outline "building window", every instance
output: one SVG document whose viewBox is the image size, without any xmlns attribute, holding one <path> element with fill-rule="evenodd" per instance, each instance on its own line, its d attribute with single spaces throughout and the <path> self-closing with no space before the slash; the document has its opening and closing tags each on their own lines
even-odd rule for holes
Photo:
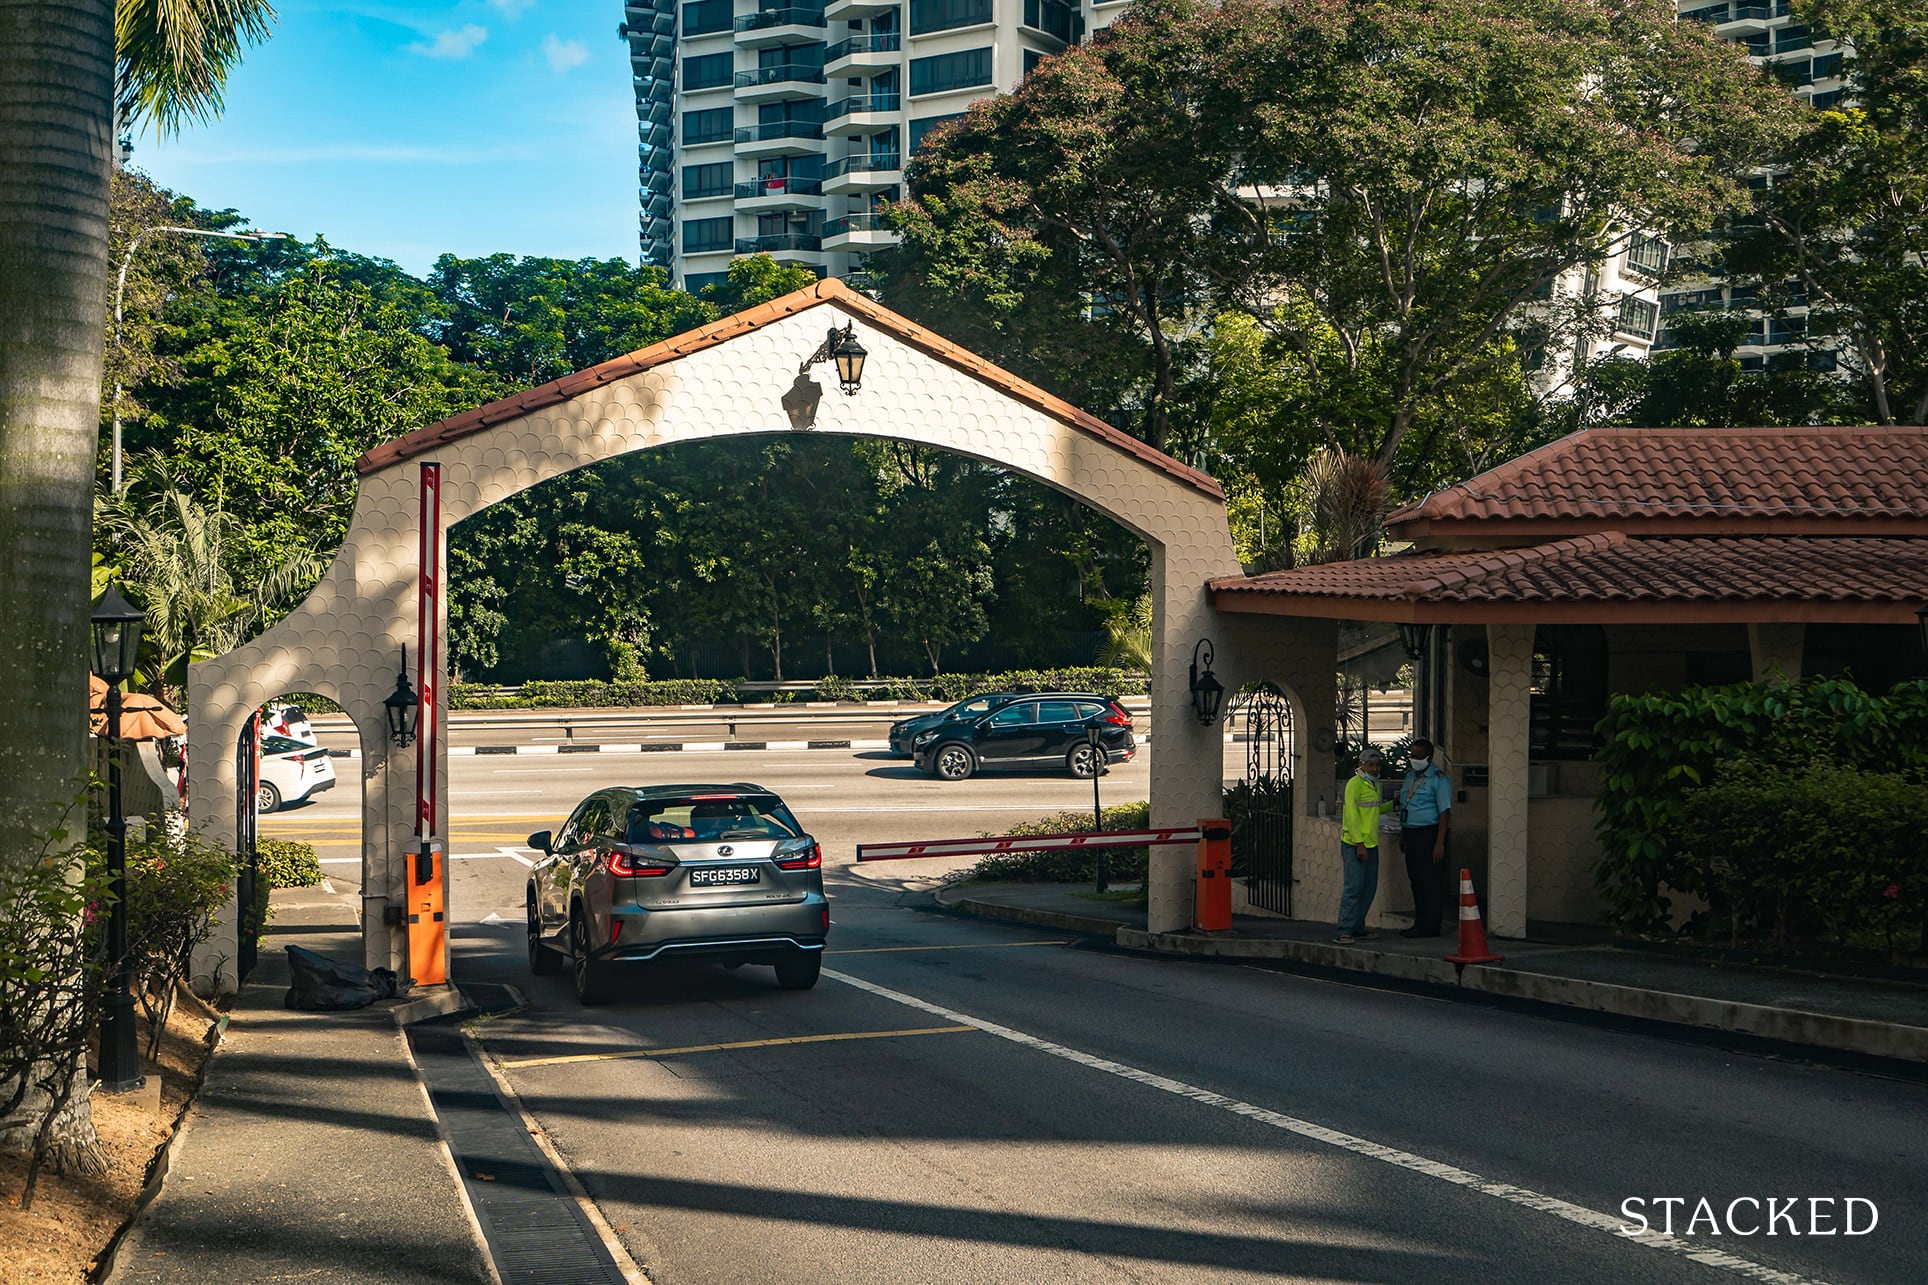
<svg viewBox="0 0 1928 1285">
<path fill-rule="evenodd" d="M 1595 728 L 1606 712 L 1608 700 L 1608 647 L 1605 631 L 1598 625 L 1540 626 L 1535 631 L 1530 707 L 1530 757 L 1537 760 L 1590 758 L 1596 746 Z"/>
<path fill-rule="evenodd" d="M 1067 43 L 1074 42 L 1078 19 L 1075 6 L 1059 0 L 1025 0 L 1023 7 L 1023 26 L 1043 32 Z"/>
<path fill-rule="evenodd" d="M 1665 272 L 1668 248 L 1661 238 L 1636 233 L 1631 242 L 1626 257 L 1627 266 L 1643 274 L 1657 279 Z"/>
<path fill-rule="evenodd" d="M 987 47 L 910 60 L 909 68 L 909 93 L 915 96 L 990 85 L 992 81 L 993 49 Z"/>
<path fill-rule="evenodd" d="M 731 195 L 734 166 L 729 160 L 715 163 L 683 166 L 683 199 L 695 199 Z"/>
<path fill-rule="evenodd" d="M 947 122 L 962 119 L 965 113 L 953 113 L 949 114 L 910 120 L 908 128 L 909 151 L 914 153 L 931 129 Z"/>
<path fill-rule="evenodd" d="M 686 146 L 728 141 L 732 138 L 734 118 L 734 107 L 722 107 L 685 113 L 683 117 L 683 141 Z"/>
<path fill-rule="evenodd" d="M 715 218 L 684 221 L 682 248 L 685 253 L 702 253 L 731 250 L 733 242 L 733 219 L 729 216 Z"/>
<path fill-rule="evenodd" d="M 723 287 L 727 285 L 729 273 L 725 272 L 705 273 L 686 274 L 684 278 L 684 290 L 691 294 L 699 294 L 705 289 L 711 286 Z"/>
<path fill-rule="evenodd" d="M 727 32 L 732 29 L 734 5 L 732 0 L 697 0 L 682 6 L 682 36 L 695 36 Z"/>
<path fill-rule="evenodd" d="M 683 58 L 683 77 L 682 90 L 689 91 L 730 86 L 734 68 L 734 52 L 724 52 Z"/>
<path fill-rule="evenodd" d="M 1047 55 L 1035 50 L 1025 49 L 1022 56 L 1022 75 L 1027 78 L 1038 64 L 1042 62 Z"/>
<path fill-rule="evenodd" d="M 989 23 L 993 20 L 993 0 L 910 0 L 910 31 L 912 36 Z"/>
<path fill-rule="evenodd" d="M 1621 300 L 1616 325 L 1618 331 L 1646 339 L 1653 337 L 1658 315 L 1658 305 L 1652 302 L 1629 296 Z"/>
</svg>

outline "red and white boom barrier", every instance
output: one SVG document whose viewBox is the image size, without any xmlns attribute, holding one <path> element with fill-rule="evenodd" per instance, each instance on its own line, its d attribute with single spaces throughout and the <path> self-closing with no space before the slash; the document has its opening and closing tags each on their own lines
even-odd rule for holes
<svg viewBox="0 0 1928 1285">
<path fill-rule="evenodd" d="M 1195 825 L 1178 828 L 1096 832 L 1041 836 L 1002 836 L 891 843 L 859 844 L 856 849 L 857 862 L 925 858 L 987 855 L 1017 852 L 1180 844 L 1197 844 L 1202 836 L 1199 828 Z"/>
</svg>

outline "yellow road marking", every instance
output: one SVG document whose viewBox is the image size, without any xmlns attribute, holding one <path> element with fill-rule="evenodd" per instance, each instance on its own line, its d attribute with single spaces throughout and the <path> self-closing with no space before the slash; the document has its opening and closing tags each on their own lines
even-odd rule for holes
<svg viewBox="0 0 1928 1285">
<path fill-rule="evenodd" d="M 498 1065 L 507 1069 L 626 1059 L 651 1059 L 697 1053 L 856 1040 L 969 1032 L 977 1029 L 967 1024 L 929 1028 L 826 1034 L 668 1048 L 502 1061 Z"/>
<path fill-rule="evenodd" d="M 824 953 L 837 955 L 848 954 L 1000 948 L 1005 947 L 1058 945 L 1071 944 L 1071 939 L 1054 939 L 1048 940 L 947 945 L 921 945 L 829 950 Z"/>
</svg>

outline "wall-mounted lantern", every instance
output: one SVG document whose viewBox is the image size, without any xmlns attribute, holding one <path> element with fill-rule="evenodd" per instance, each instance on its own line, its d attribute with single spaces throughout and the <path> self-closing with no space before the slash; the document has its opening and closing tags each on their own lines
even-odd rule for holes
<svg viewBox="0 0 1928 1285">
<path fill-rule="evenodd" d="M 406 671 L 406 649 L 404 645 L 395 689 L 384 701 L 389 733 L 394 744 L 399 747 L 406 747 L 414 742 L 420 700 L 409 681 Z"/>
<path fill-rule="evenodd" d="M 1212 643 L 1208 638 L 1201 638 L 1195 646 L 1189 672 L 1189 688 L 1193 706 L 1201 724 L 1209 726 L 1216 721 L 1224 691 L 1222 684 L 1217 680 L 1211 668 L 1215 655 Z M 1201 653 L 1204 667 L 1202 674 L 1200 667 Z"/>
</svg>

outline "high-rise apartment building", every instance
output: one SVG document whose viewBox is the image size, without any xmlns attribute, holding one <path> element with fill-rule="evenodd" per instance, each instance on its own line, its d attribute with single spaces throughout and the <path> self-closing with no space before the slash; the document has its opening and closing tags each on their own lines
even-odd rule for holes
<svg viewBox="0 0 1928 1285">
<path fill-rule="evenodd" d="M 1681 20 L 1708 24 L 1718 38 L 1743 46 L 1755 64 L 1769 69 L 1788 84 L 1797 101 L 1819 110 L 1842 101 L 1844 64 L 1851 51 L 1832 41 L 1815 39 L 1807 25 L 1794 21 L 1788 0 L 1726 0 L 1711 5 L 1704 0 L 1676 0 Z M 1805 341 L 1807 307 L 1799 283 L 1791 283 L 1773 316 L 1757 305 L 1753 288 L 1732 286 L 1722 275 L 1716 259 L 1690 256 L 1673 263 L 1673 276 L 1660 297 L 1662 325 L 1655 347 L 1662 350 L 1675 345 L 1666 328 L 1666 319 L 1684 311 L 1713 310 L 1737 311 L 1752 316 L 1751 329 L 1735 354 L 1745 371 L 1764 371 L 1770 359 L 1798 349 L 1812 368 L 1829 371 L 1836 365 L 1832 351 L 1810 349 Z M 1758 190 L 1774 183 L 1775 175 L 1764 171 L 1751 180 Z"/>
<path fill-rule="evenodd" d="M 878 221 L 876 204 L 901 195 L 905 161 L 932 127 L 959 116 L 978 98 L 1012 90 L 1036 64 L 1121 14 L 1130 0 L 648 0 L 625 4 L 639 125 L 640 238 L 643 261 L 665 268 L 673 283 L 693 291 L 723 278 L 732 257 L 760 253 L 828 275 L 859 278 L 867 255 L 895 239 Z"/>
</svg>

